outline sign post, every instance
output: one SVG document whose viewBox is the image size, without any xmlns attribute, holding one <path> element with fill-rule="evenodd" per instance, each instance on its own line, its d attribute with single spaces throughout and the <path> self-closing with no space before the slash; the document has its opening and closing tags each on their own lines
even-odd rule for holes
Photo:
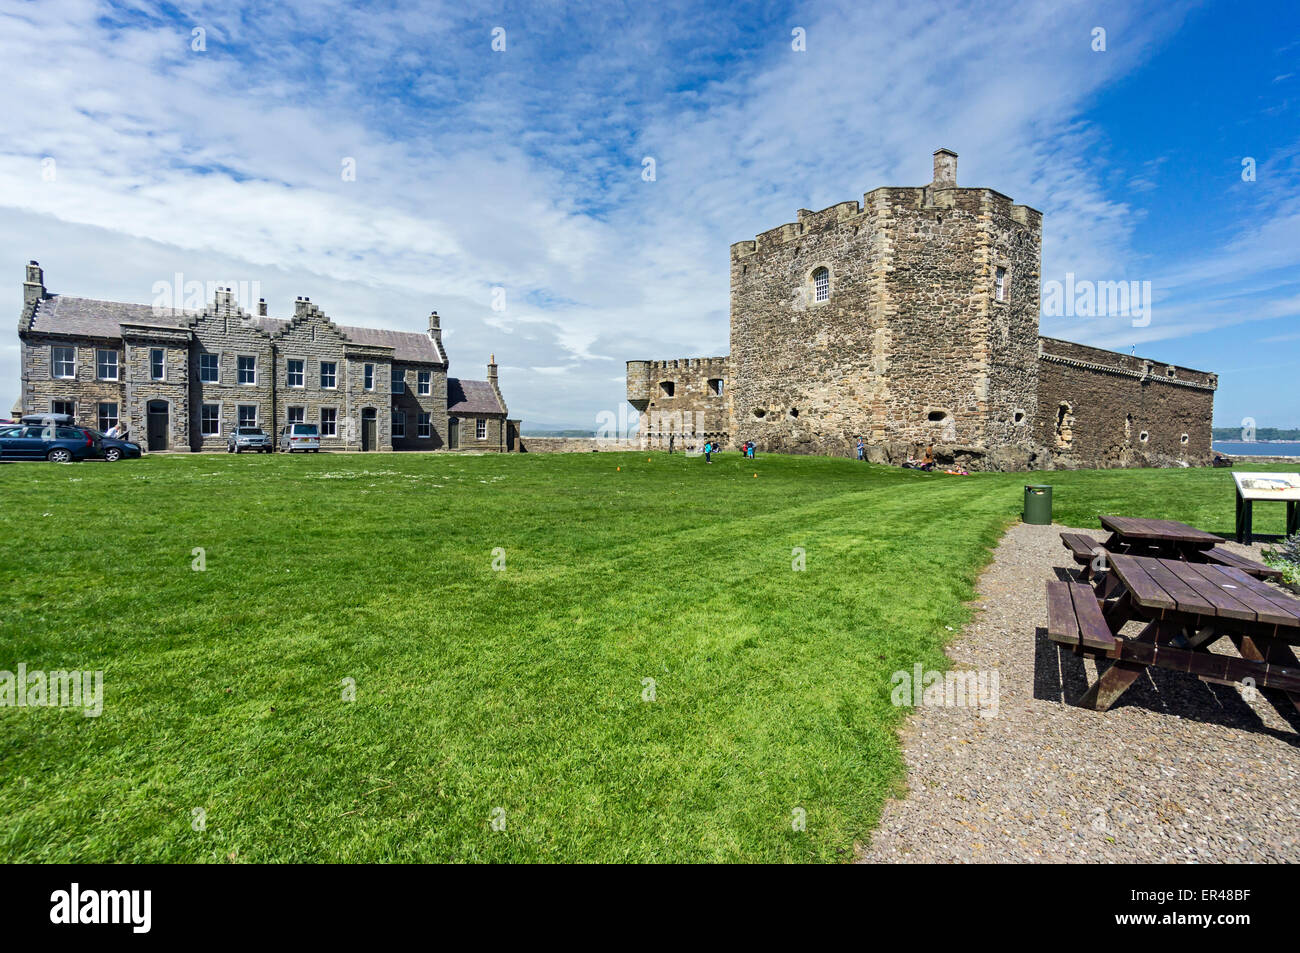
<svg viewBox="0 0 1300 953">
<path fill-rule="evenodd" d="M 1297 505 L 1300 501 L 1300 473 L 1242 472 L 1233 472 L 1236 488 L 1236 541 L 1250 545 L 1253 540 L 1253 502 L 1258 501 L 1286 502 L 1286 535 L 1290 536 L 1300 532 L 1300 509 Z"/>
</svg>

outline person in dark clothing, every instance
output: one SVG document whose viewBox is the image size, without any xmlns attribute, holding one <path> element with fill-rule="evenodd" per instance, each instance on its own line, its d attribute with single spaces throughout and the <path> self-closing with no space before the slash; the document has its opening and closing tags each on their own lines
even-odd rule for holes
<svg viewBox="0 0 1300 953">
<path fill-rule="evenodd" d="M 669 439 L 668 452 L 670 455 L 674 453 L 675 434 L 670 433 Z"/>
<path fill-rule="evenodd" d="M 857 458 L 859 462 L 865 462 L 865 448 L 862 439 L 859 439 L 856 446 Z"/>
</svg>

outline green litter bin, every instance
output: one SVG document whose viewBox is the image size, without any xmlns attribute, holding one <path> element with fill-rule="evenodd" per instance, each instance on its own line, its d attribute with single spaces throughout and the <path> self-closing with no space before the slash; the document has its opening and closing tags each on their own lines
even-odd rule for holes
<svg viewBox="0 0 1300 953">
<path fill-rule="evenodd" d="M 1050 525 L 1052 521 L 1052 485 L 1025 485 L 1025 493 L 1023 519 L 1025 524 L 1044 525 Z"/>
</svg>

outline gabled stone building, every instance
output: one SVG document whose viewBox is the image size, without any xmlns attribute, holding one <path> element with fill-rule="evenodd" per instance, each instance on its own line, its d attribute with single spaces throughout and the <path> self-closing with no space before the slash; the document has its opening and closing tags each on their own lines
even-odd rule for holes
<svg viewBox="0 0 1300 953">
<path fill-rule="evenodd" d="M 658 446 L 673 432 L 718 440 L 725 446 L 752 440 L 764 451 L 850 455 L 861 437 L 872 460 L 900 463 L 932 444 L 939 461 L 986 469 L 1203 463 L 1211 457 L 1211 420 L 1217 375 L 1039 336 L 1042 213 L 991 189 L 957 187 L 957 154 L 945 149 L 934 152 L 933 181 L 924 187 L 879 187 L 863 197 L 818 211 L 799 210 L 798 219 L 731 246 L 729 356 L 627 362 L 627 400 L 642 413 L 641 440 Z"/>
<path fill-rule="evenodd" d="M 287 423 L 305 422 L 319 425 L 323 450 L 507 450 L 517 448 L 518 421 L 509 419 L 493 356 L 483 382 L 449 378 L 439 316 L 432 312 L 426 333 L 338 325 L 306 297 L 295 300 L 293 318 L 270 318 L 263 299 L 255 316 L 243 311 L 229 289 L 218 289 L 211 305 L 197 312 L 50 294 L 45 287 L 42 268 L 33 260 L 27 267 L 19 329 L 22 373 L 20 407 L 23 413 L 59 412 L 72 414 L 79 423 L 105 430 L 120 421 L 149 450 L 224 450 L 233 426 L 256 425 L 275 435 Z"/>
</svg>

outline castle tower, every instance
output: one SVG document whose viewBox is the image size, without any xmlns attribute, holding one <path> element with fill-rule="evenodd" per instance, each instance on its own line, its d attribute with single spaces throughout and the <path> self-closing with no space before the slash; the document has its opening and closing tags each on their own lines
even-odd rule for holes
<svg viewBox="0 0 1300 953">
<path fill-rule="evenodd" d="M 900 460 L 919 445 L 984 448 L 1030 444 L 1037 389 L 1037 328 L 1041 215 L 992 190 L 957 186 L 957 153 L 944 148 L 934 152 L 932 183 L 922 187 L 884 187 L 820 211 L 799 210 L 796 222 L 777 227 L 731 248 L 731 363 L 734 382 L 732 438 L 777 451 L 846 454 L 861 436 L 881 459 Z"/>
</svg>

